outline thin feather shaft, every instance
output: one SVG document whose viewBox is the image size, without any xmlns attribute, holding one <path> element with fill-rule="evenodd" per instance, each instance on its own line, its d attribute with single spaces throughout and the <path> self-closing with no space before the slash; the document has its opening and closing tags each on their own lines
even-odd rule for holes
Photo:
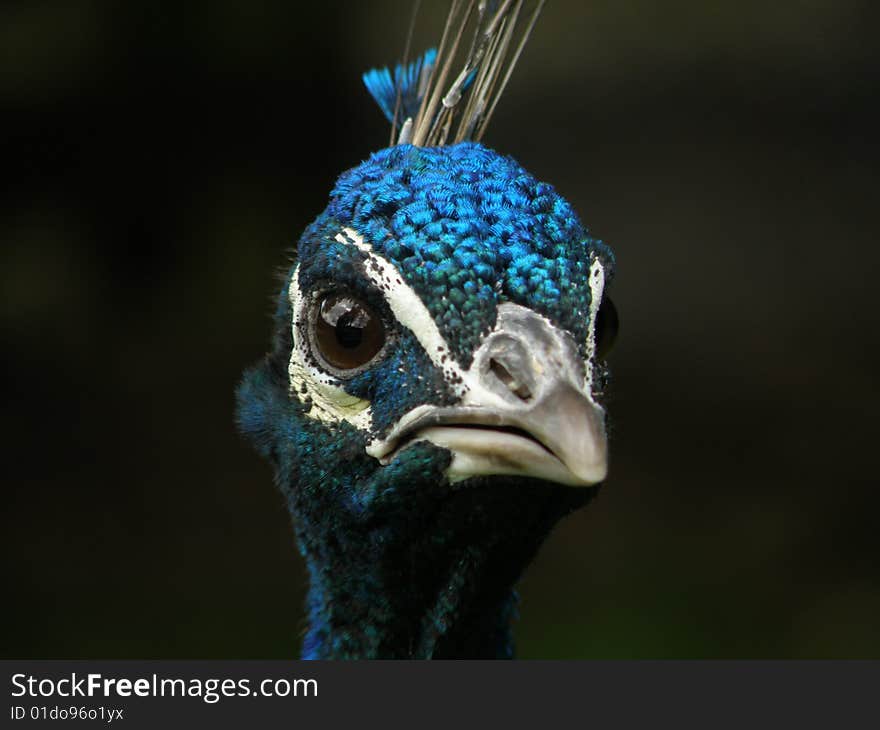
<svg viewBox="0 0 880 730">
<path fill-rule="evenodd" d="M 422 0 L 415 0 L 412 11 L 404 49 L 403 57 L 401 65 L 403 69 L 407 68 L 409 61 L 409 56 L 414 29 L 420 6 Z M 396 96 L 391 128 L 389 145 L 393 145 L 397 128 L 397 122 L 401 104 L 402 92 L 402 74 L 401 79 L 396 82 Z"/>
<path fill-rule="evenodd" d="M 443 86 L 457 54 L 460 42 L 477 1 L 471 0 L 464 15 L 454 39 L 441 76 L 434 91 L 434 96 L 431 101 L 432 106 L 428 117 L 429 121 L 434 115 L 437 106 L 437 102 L 441 97 Z M 445 106 L 435 117 L 424 140 L 423 144 L 435 145 L 437 132 L 441 127 L 441 122 L 445 120 L 448 112 Z"/>
<path fill-rule="evenodd" d="M 487 100 L 492 99 L 497 82 L 516 24 L 518 13 L 522 6 L 523 0 L 519 0 L 510 18 L 505 20 L 504 24 L 499 30 L 499 40 L 496 44 L 491 58 L 490 69 L 487 75 L 486 86 L 484 97 Z"/>
<path fill-rule="evenodd" d="M 457 54 L 459 44 L 477 0 L 470 0 L 458 30 L 454 37 L 451 48 L 445 64 L 432 95 L 431 104 L 426 119 L 430 122 L 434 116 L 438 102 L 441 97 L 443 86 Z M 433 121 L 428 128 L 428 133 L 416 142 L 417 137 L 414 137 L 414 144 L 435 144 L 435 135 L 439 127 L 441 120 L 445 115 L 445 108 Z"/>
<path fill-rule="evenodd" d="M 469 99 L 469 103 L 463 114 L 455 141 L 461 141 L 469 136 L 479 120 L 486 107 L 487 92 L 491 85 L 491 75 L 494 64 L 484 63 L 479 66 L 478 75 L 474 82 L 474 86 Z M 495 50 L 499 42 L 499 36 L 492 36 L 486 52 L 488 58 L 494 58 Z"/>
<path fill-rule="evenodd" d="M 414 122 L 413 145 L 421 145 L 427 132 L 427 127 L 430 123 L 433 112 L 431 105 L 434 96 L 432 92 L 438 78 L 443 72 L 439 63 L 444 59 L 444 68 L 448 65 L 445 61 L 449 34 L 462 0 L 453 0 L 443 31 L 437 53 L 437 59 L 431 70 L 427 83 L 421 106 Z"/>
<path fill-rule="evenodd" d="M 407 63 L 420 1 L 416 0 L 404 52 L 404 81 L 395 74 L 393 81 L 385 70 L 373 71 L 364 77 L 368 87 L 392 123 L 391 142 L 407 140 L 417 146 L 440 146 L 470 139 L 481 139 L 503 93 L 546 0 L 537 0 L 528 22 L 524 23 L 527 0 L 451 0 L 437 51 L 413 64 Z M 404 135 L 403 125 L 408 119 L 409 127 Z"/>
<path fill-rule="evenodd" d="M 484 33 L 485 37 L 490 37 L 494 35 L 496 26 L 502 21 L 512 1 L 513 0 L 505 0 L 496 12 L 492 20 Z"/>
<path fill-rule="evenodd" d="M 475 141 L 480 141 L 483 135 L 500 98 L 506 87 L 513 70 L 516 65 L 541 11 L 546 1 L 547 0 L 539 0 L 538 4 L 531 17 L 528 25 L 509 65 L 506 72 L 500 88 L 487 112 L 475 137 Z"/>
<path fill-rule="evenodd" d="M 398 145 L 410 143 L 412 126 L 412 118 L 408 117 L 401 126 L 401 130 L 397 142 Z"/>
</svg>

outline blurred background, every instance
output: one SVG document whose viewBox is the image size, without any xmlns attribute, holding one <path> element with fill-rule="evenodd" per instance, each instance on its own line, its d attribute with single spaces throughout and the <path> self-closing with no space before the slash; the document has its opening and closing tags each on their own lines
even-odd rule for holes
<svg viewBox="0 0 880 730">
<path fill-rule="evenodd" d="M 517 639 L 522 658 L 880 658 L 880 493 L 877 476 L 880 344 L 878 308 L 878 61 L 875 13 L 855 0 L 798 0 L 783 3 L 621 0 L 550 1 L 493 120 L 485 141 L 557 187 L 619 256 L 613 292 L 623 326 L 612 360 L 615 380 L 611 477 L 594 504 L 561 524 L 523 578 Z M 136 2 L 32 0 L 4 3 L 0 15 L 2 326 L 7 391 L 3 416 L 4 657 L 81 658 L 277 658 L 297 656 L 303 621 L 304 572 L 271 471 L 235 432 L 232 393 L 242 370 L 268 347 L 275 272 L 307 223 L 322 210 L 335 177 L 387 143 L 387 124 L 361 85 L 360 72 L 401 56 L 410 2 Z M 425 1 L 413 48 L 436 44 L 447 4 Z"/>
</svg>

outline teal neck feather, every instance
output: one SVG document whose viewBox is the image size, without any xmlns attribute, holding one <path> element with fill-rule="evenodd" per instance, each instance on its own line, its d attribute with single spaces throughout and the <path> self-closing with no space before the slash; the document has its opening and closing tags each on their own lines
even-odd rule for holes
<svg viewBox="0 0 880 730">
<path fill-rule="evenodd" d="M 375 658 L 512 658 L 513 652 L 511 625 L 517 609 L 513 586 L 552 526 L 562 515 L 588 501 L 590 493 L 511 480 L 494 480 L 491 486 L 469 486 L 447 493 L 428 509 L 422 503 L 417 514 L 401 515 L 402 522 L 362 525 L 360 530 L 327 533 L 319 546 L 299 532 L 312 578 L 308 597 L 310 624 L 303 646 L 303 658 L 334 659 Z"/>
</svg>

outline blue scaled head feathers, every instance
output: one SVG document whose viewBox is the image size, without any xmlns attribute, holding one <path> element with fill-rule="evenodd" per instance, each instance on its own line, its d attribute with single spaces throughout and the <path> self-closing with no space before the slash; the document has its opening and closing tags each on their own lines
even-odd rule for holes
<svg viewBox="0 0 880 730">
<path fill-rule="evenodd" d="M 301 465 L 311 457 L 323 458 L 315 444 L 349 443 L 373 481 L 384 482 L 410 447 L 426 441 L 450 460 L 436 476 L 449 483 L 495 475 L 520 475 L 571 485 L 592 485 L 605 478 L 606 456 L 602 399 L 606 373 L 602 357 L 608 328 L 605 289 L 613 273 L 613 257 L 608 247 L 590 237 L 569 204 L 547 184 L 539 182 L 514 161 L 471 141 L 450 146 L 429 148 L 404 144 L 382 150 L 339 178 L 325 211 L 303 232 L 282 296 L 278 319 L 280 348 L 274 370 L 285 373 L 284 394 L 290 416 L 286 431 L 309 432 L 308 444 L 278 434 L 262 409 L 263 399 L 243 398 L 242 424 L 275 454 L 289 450 L 289 462 Z"/>
</svg>

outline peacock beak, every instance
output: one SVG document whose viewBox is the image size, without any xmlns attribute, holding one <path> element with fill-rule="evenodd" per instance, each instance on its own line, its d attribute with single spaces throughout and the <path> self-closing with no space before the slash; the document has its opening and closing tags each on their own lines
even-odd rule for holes
<svg viewBox="0 0 880 730">
<path fill-rule="evenodd" d="M 476 353 L 471 367 L 465 374 L 466 392 L 459 405 L 442 407 L 425 405 L 408 412 L 383 439 L 372 442 L 366 452 L 388 465 L 402 449 L 419 441 L 428 441 L 453 453 L 447 476 L 452 483 L 477 476 L 504 475 L 527 476 L 571 486 L 591 486 L 603 481 L 607 473 L 608 456 L 604 409 L 593 400 L 590 381 L 591 365 L 581 360 L 572 338 L 539 315 L 519 305 L 507 303 L 499 307 L 496 326 Z"/>
</svg>

